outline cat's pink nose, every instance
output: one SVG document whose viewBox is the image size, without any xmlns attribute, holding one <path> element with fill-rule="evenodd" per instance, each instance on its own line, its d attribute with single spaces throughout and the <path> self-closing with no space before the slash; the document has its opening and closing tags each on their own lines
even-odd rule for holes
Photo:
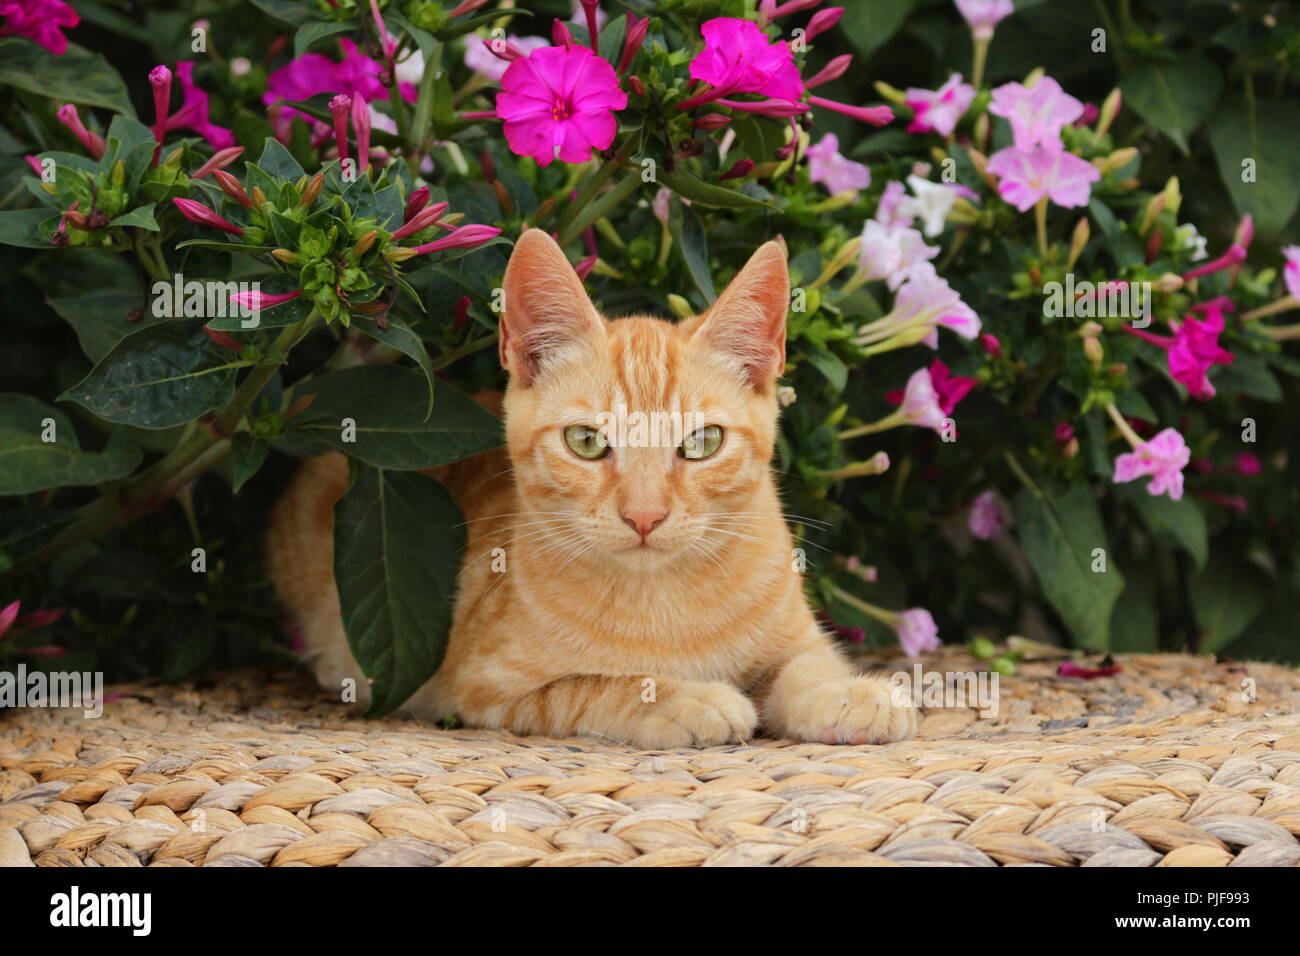
<svg viewBox="0 0 1300 956">
<path fill-rule="evenodd" d="M 625 508 L 620 513 L 622 520 L 641 537 L 643 543 L 649 534 L 666 520 L 668 513 L 664 509 Z"/>
</svg>

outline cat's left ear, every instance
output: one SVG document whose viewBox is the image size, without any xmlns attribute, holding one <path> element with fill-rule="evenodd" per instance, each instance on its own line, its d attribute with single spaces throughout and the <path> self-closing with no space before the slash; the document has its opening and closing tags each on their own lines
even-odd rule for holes
<svg viewBox="0 0 1300 956">
<path fill-rule="evenodd" d="M 706 313 L 684 324 L 693 341 L 701 341 L 720 354 L 733 361 L 755 390 L 766 394 L 783 372 L 785 361 L 786 319 L 790 299 L 788 270 L 784 248 L 777 241 L 769 241 L 759 248 Z"/>
</svg>

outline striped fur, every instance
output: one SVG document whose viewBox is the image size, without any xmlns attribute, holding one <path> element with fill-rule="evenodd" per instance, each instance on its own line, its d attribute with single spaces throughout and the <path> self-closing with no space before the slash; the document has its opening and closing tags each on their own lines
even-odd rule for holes
<svg viewBox="0 0 1300 956">
<path fill-rule="evenodd" d="M 449 648 L 441 669 L 405 706 L 414 715 L 435 718 L 454 713 L 470 725 L 552 735 L 592 734 L 646 748 L 714 745 L 750 738 L 760 726 L 773 735 L 835 743 L 880 742 L 910 736 L 916 727 L 913 709 L 891 706 L 886 681 L 856 675 L 817 626 L 805 598 L 771 470 L 778 411 L 774 385 L 783 368 L 788 281 L 783 251 L 775 242 L 763 245 L 707 314 L 676 324 L 645 316 L 606 320 L 594 310 L 559 247 L 543 231 L 524 233 L 507 268 L 501 355 L 512 377 L 504 398 L 507 447 L 431 473 L 447 485 L 465 512 L 469 534 Z M 332 507 L 345 485 L 346 463 L 340 455 L 306 461 L 274 513 L 267 562 L 281 598 L 303 630 L 320 681 L 333 689 L 348 675 L 366 684 L 343 636 L 332 574 Z M 726 431 L 721 449 L 706 461 L 683 460 L 672 447 L 616 447 L 611 457 L 587 462 L 567 449 L 562 430 L 623 404 L 631 411 L 697 412 Z M 621 516 L 641 510 L 668 515 L 644 537 Z"/>
</svg>

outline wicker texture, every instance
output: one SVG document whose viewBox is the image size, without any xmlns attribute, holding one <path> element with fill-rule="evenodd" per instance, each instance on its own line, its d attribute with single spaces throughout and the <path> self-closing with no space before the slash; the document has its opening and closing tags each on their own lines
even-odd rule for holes
<svg viewBox="0 0 1300 956">
<path fill-rule="evenodd" d="M 471 730 L 442 731 L 399 720 L 361 721 L 322 699 L 300 675 L 232 674 L 207 684 L 123 686 L 96 721 L 69 710 L 0 712 L 0 865 L 100 866 L 425 865 L 956 865 L 1297 866 L 1300 860 L 1300 672 L 1265 664 L 1225 665 L 1204 657 L 1121 656 L 1122 674 L 1093 680 L 1057 678 L 1052 663 L 1028 664 L 1001 685 L 1001 713 L 989 721 L 964 708 L 927 710 L 918 740 L 886 746 L 831 746 L 759 739 L 746 746 L 645 753 L 596 739 L 554 740 Z M 927 669 L 969 669 L 977 666 L 955 648 L 925 659 Z M 1242 700 L 1242 679 L 1254 681 L 1255 701 Z M 867 662 L 885 669 L 911 664 L 879 658 Z"/>
</svg>

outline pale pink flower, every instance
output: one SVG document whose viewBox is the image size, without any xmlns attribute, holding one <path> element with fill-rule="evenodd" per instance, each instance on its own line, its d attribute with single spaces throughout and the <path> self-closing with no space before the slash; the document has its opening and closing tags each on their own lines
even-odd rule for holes
<svg viewBox="0 0 1300 956">
<path fill-rule="evenodd" d="M 905 387 L 900 409 L 903 419 L 909 424 L 941 431 L 947 417 L 942 409 L 939 396 L 935 388 L 928 368 L 923 367 L 912 374 Z"/>
<path fill-rule="evenodd" d="M 827 133 L 817 144 L 809 146 L 806 152 L 809 163 L 810 180 L 814 183 L 822 183 L 832 194 L 847 190 L 865 189 L 870 183 L 870 171 L 868 167 L 844 157 L 838 151 L 838 140 L 835 134 Z"/>
<path fill-rule="evenodd" d="M 1048 76 L 1042 76 L 1031 89 L 1017 82 L 1007 83 L 993 90 L 989 113 L 1008 119 L 1012 127 L 1015 146 L 1026 151 L 1036 144 L 1051 148 L 1059 148 L 1061 128 L 1079 118 L 1085 110 L 1082 102 L 1064 92 L 1058 83 Z"/>
<path fill-rule="evenodd" d="M 1100 180 L 1100 173 L 1095 166 L 1068 152 L 1036 146 L 1028 150 L 1013 146 L 998 151 L 988 161 L 987 172 L 999 178 L 998 190 L 1002 198 L 1024 213 L 1046 195 L 1051 202 L 1061 207 L 1077 207 L 1086 205 L 1089 201 L 1092 183 Z"/>
<path fill-rule="evenodd" d="M 963 83 L 961 74 L 954 73 L 937 91 L 914 88 L 906 89 L 905 105 L 914 110 L 916 114 L 907 129 L 911 133 L 936 132 L 944 136 L 951 135 L 957 123 L 969 107 L 976 93 L 973 86 Z"/>
<path fill-rule="evenodd" d="M 1182 471 L 1190 459 L 1190 452 L 1181 434 L 1173 428 L 1166 428 L 1149 441 L 1139 442 L 1132 452 L 1119 455 L 1116 459 L 1113 481 L 1118 483 L 1131 481 L 1141 477 L 1152 476 L 1146 488 L 1151 496 L 1166 493 L 1175 501 L 1182 498 L 1184 477 Z"/>
<path fill-rule="evenodd" d="M 912 217 L 903 214 L 902 204 L 906 194 L 903 182 L 894 179 L 887 184 L 879 201 L 875 218 L 881 224 L 887 226 L 896 224 L 911 225 Z"/>
<path fill-rule="evenodd" d="M 922 318 L 931 325 L 930 333 L 922 340 L 932 348 L 937 348 L 938 340 L 937 327 L 942 326 L 948 328 L 967 340 L 973 340 L 981 331 L 981 323 L 976 313 L 962 301 L 957 292 L 950 287 L 947 281 L 931 271 L 912 274 L 901 286 L 895 300 L 894 311 Z"/>
<path fill-rule="evenodd" d="M 875 220 L 867 220 L 864 224 L 859 256 L 859 267 L 867 280 L 884 280 L 891 291 L 897 290 L 901 284 L 916 272 L 917 266 L 936 256 L 940 247 L 926 245 L 921 233 L 914 228 L 899 225 L 887 226 Z"/>
<path fill-rule="evenodd" d="M 976 497 L 972 502 L 968 520 L 968 528 L 974 536 L 982 540 L 989 540 L 1001 534 L 1005 525 L 1005 518 L 992 490 L 987 490 Z"/>
<path fill-rule="evenodd" d="M 1300 300 L 1300 246 L 1294 245 L 1282 248 L 1286 261 L 1283 271 L 1284 281 L 1288 294 Z"/>
<path fill-rule="evenodd" d="M 499 82 L 510 64 L 492 52 L 489 44 L 497 41 L 486 41 L 476 34 L 472 33 L 465 36 L 466 50 L 464 58 L 465 65 L 474 72 L 495 82 Z M 549 40 L 543 37 L 508 35 L 503 42 L 511 44 L 525 55 L 535 50 L 549 45 Z"/>
<path fill-rule="evenodd" d="M 935 650 L 941 643 L 938 637 L 938 629 L 930 612 L 921 608 L 913 608 L 898 613 L 895 629 L 901 647 L 909 657 L 915 657 L 924 652 Z"/>
<path fill-rule="evenodd" d="M 980 40 L 990 39 L 998 22 L 1014 12 L 1013 0 L 955 0 L 955 4 L 962 16 L 968 23 L 975 39 Z"/>
<path fill-rule="evenodd" d="M 504 132 L 511 150 L 517 154 L 531 156 L 543 167 L 558 158 L 566 162 L 586 162 L 594 151 L 609 148 L 618 129 L 614 111 L 627 107 L 627 96 L 619 88 L 619 80 L 612 66 L 583 46 L 543 47 L 510 64 L 502 79 L 502 92 L 496 96 L 496 112 L 504 122 Z"/>
</svg>

